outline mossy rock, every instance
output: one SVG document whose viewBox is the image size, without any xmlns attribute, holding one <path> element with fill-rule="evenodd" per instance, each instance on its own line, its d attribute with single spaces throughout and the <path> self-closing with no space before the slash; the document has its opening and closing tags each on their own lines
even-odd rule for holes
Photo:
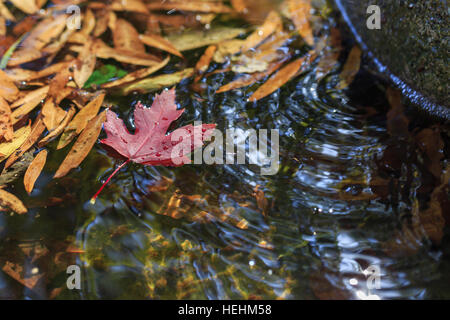
<svg viewBox="0 0 450 320">
<path fill-rule="evenodd" d="M 381 72 L 389 77 L 402 91 L 412 103 L 431 114 L 450 121 L 450 108 L 448 100 L 448 88 L 449 70 L 448 66 L 449 14 L 446 1 L 440 0 L 421 1 L 401 0 L 335 0 L 336 4 L 361 46 L 375 62 Z M 381 29 L 369 29 L 366 24 L 369 16 L 366 9 L 371 5 L 378 5 L 381 10 Z"/>
</svg>

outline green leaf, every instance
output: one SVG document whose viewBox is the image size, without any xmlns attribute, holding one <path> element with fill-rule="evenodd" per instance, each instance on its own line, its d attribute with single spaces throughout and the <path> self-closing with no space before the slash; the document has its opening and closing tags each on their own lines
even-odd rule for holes
<svg viewBox="0 0 450 320">
<path fill-rule="evenodd" d="M 90 87 L 95 84 L 96 85 L 101 85 L 108 82 L 124 77 L 127 73 L 127 72 L 121 69 L 118 69 L 116 66 L 108 64 L 103 66 L 99 69 L 95 70 L 86 82 L 84 86 L 85 89 Z"/>
</svg>

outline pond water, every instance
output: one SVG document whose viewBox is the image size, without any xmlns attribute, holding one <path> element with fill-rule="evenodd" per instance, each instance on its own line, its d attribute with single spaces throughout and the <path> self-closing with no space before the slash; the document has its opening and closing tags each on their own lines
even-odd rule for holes
<svg viewBox="0 0 450 320">
<path fill-rule="evenodd" d="M 26 195 L 21 181 L 12 186 L 30 209 L 28 215 L 0 215 L 0 259 L 21 265 L 35 285 L 32 291 L 0 271 L 0 298 L 117 299 L 342 299 L 450 298 L 450 240 L 448 226 L 448 189 L 443 189 L 444 200 L 437 204 L 433 192 L 441 186 L 439 176 L 447 165 L 449 152 L 449 130 L 407 108 L 406 115 L 392 119 L 386 95 L 387 85 L 372 74 L 365 61 L 350 89 L 336 90 L 339 68 L 318 83 L 314 64 L 304 73 L 268 97 L 254 103 L 246 101 L 257 85 L 220 94 L 214 92 L 233 78 L 231 73 L 217 73 L 203 80 L 205 90 L 196 92 L 188 78 L 177 86 L 177 103 L 186 110 L 176 125 L 182 126 L 196 120 L 215 124 L 223 132 L 228 128 L 278 129 L 280 133 L 280 169 L 275 176 L 263 176 L 256 165 L 188 165 L 176 168 L 154 167 L 130 164 L 119 172 L 93 205 L 88 201 L 117 164 L 98 144 L 81 166 L 62 179 L 52 181 L 52 176 L 65 154 L 54 153 L 31 196 Z M 150 106 L 153 98 L 153 94 L 124 97 L 113 101 L 115 111 L 132 126 L 132 106 L 139 100 Z M 82 272 L 82 290 L 68 290 L 66 268 L 72 264 L 80 265 Z M 427 146 L 430 135 L 443 143 L 443 152 L 437 169 Z M 203 49 L 190 51 L 188 59 L 197 60 Z M 405 120 L 409 120 L 409 130 L 396 130 Z"/>
</svg>

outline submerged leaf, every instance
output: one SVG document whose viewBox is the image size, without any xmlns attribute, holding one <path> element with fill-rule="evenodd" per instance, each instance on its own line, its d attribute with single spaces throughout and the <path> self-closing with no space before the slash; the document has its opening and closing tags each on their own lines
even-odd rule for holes
<svg viewBox="0 0 450 320">
<path fill-rule="evenodd" d="M 7 208 L 19 214 L 22 214 L 27 213 L 27 210 L 21 200 L 20 200 L 14 195 L 2 189 L 0 189 L 0 208 L 5 209 Z"/>
</svg>

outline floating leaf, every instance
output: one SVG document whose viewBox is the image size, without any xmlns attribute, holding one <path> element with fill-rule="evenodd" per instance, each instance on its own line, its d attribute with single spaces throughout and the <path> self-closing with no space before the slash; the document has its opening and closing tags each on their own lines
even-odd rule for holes
<svg viewBox="0 0 450 320">
<path fill-rule="evenodd" d="M 2 138 L 7 141 L 11 141 L 12 140 L 14 135 L 13 133 L 13 129 L 11 119 L 11 110 L 9 105 L 0 95 L 0 139 L 3 139 Z"/>
<path fill-rule="evenodd" d="M 115 79 L 124 77 L 127 73 L 127 72 L 121 69 L 118 69 L 116 66 L 108 64 L 103 66 L 99 69 L 94 71 L 90 77 L 86 82 L 84 86 L 84 88 L 88 88 L 92 86 L 93 85 L 101 85 L 107 83 L 111 81 L 111 79 Z"/>
<path fill-rule="evenodd" d="M 314 54 L 308 56 L 297 59 L 285 66 L 276 73 L 269 78 L 262 86 L 257 89 L 249 99 L 249 101 L 256 101 L 261 99 L 272 93 L 278 89 L 294 77 L 299 71 L 304 63 L 306 62 L 309 64 L 313 58 Z"/>
<path fill-rule="evenodd" d="M 72 148 L 59 167 L 54 176 L 54 178 L 60 178 L 64 176 L 72 169 L 78 167 L 88 154 L 96 142 L 101 130 L 103 122 L 105 121 L 105 112 L 103 112 L 91 120 L 89 122 L 86 127 L 81 133 Z"/>
<path fill-rule="evenodd" d="M 218 43 L 225 40 L 232 39 L 236 37 L 241 34 L 245 33 L 245 29 L 240 28 L 222 27 L 218 27 L 207 30 L 193 30 L 182 33 L 181 34 L 171 35 L 166 38 L 177 50 L 181 51 L 185 51 L 194 49 Z"/>
<path fill-rule="evenodd" d="M 178 83 L 184 79 L 192 76 L 194 72 L 194 68 L 187 68 L 187 69 L 177 72 L 169 74 L 165 74 L 141 80 L 125 86 L 116 92 L 119 94 L 127 95 L 133 92 L 139 92 L 143 93 L 152 92 L 168 87 L 172 86 Z"/>
<path fill-rule="evenodd" d="M 201 1 L 192 0 L 188 1 L 181 1 L 159 2 L 155 2 L 147 4 L 147 8 L 151 10 L 176 10 L 185 11 L 204 12 L 211 13 L 209 12 L 218 13 L 228 13 L 232 12 L 231 8 L 226 6 L 220 2 L 208 1 Z"/>
<path fill-rule="evenodd" d="M 149 35 L 140 35 L 139 37 L 142 42 L 146 45 L 163 50 L 172 54 L 178 56 L 182 58 L 184 56 L 173 46 L 174 45 L 165 39 L 157 35 L 153 34 Z"/>
<path fill-rule="evenodd" d="M 47 157 L 47 150 L 44 149 L 39 152 L 31 163 L 24 175 L 24 183 L 25 189 L 29 195 L 32 191 L 35 183 L 45 165 Z"/>
<path fill-rule="evenodd" d="M 74 137 L 78 135 L 85 128 L 89 121 L 95 117 L 100 109 L 104 100 L 105 94 L 102 93 L 95 98 L 83 108 L 77 114 L 69 124 L 65 127 L 64 132 L 59 141 L 56 149 L 61 149 L 70 143 Z"/>
<path fill-rule="evenodd" d="M 142 104 L 138 103 L 135 109 L 134 114 L 135 123 L 136 127 L 135 134 L 130 134 L 124 125 L 123 121 L 117 118 L 116 114 L 108 109 L 107 114 L 107 120 L 104 127 L 108 137 L 100 142 L 112 148 L 128 160 L 115 170 L 92 199 L 94 201 L 103 188 L 109 181 L 124 165 L 130 161 L 146 165 L 179 166 L 190 162 L 186 155 L 196 148 L 202 146 L 204 140 L 212 134 L 215 124 L 203 124 L 199 126 L 188 125 L 177 129 L 169 134 L 166 133 L 172 122 L 179 118 L 185 109 L 178 110 L 175 101 L 175 89 L 163 91 L 161 95 L 156 96 L 151 108 L 145 108 Z M 176 140 L 172 139 L 176 136 Z"/>
<path fill-rule="evenodd" d="M 137 70 L 128 74 L 128 75 L 124 76 L 117 80 L 112 81 L 104 84 L 100 87 L 105 88 L 110 88 L 119 86 L 128 83 L 144 78 L 149 75 L 154 73 L 166 66 L 170 60 L 170 57 L 168 57 L 165 59 L 160 63 L 154 66 L 148 68 L 142 69 Z"/>
<path fill-rule="evenodd" d="M 27 125 L 15 131 L 14 134 L 13 139 L 9 142 L 4 142 L 0 144 L 0 162 L 6 159 L 7 158 L 22 145 L 30 134 L 31 133 L 31 129 L 29 125 Z"/>
<path fill-rule="evenodd" d="M 27 151 L 30 149 L 39 138 L 46 128 L 42 120 L 42 117 L 38 116 L 38 117 L 33 124 L 31 128 L 31 131 L 29 135 L 25 140 L 23 144 L 9 157 L 5 164 L 4 171 L 8 168 L 23 155 Z"/>
<path fill-rule="evenodd" d="M 312 46 L 314 43 L 314 39 L 312 31 L 310 24 L 311 14 L 311 0 L 288 0 L 288 9 L 290 14 L 290 18 L 291 18 L 299 33 L 308 45 Z"/>
</svg>

